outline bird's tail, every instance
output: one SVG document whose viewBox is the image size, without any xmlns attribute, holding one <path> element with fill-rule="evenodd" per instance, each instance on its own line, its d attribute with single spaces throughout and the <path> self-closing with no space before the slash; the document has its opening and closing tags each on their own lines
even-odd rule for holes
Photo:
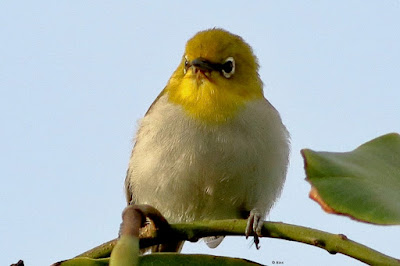
<svg viewBox="0 0 400 266">
<path fill-rule="evenodd" d="M 180 253 L 183 247 L 184 243 L 184 241 L 173 241 L 175 242 L 171 242 L 158 245 L 154 246 L 151 247 L 151 251 L 152 253 L 159 252 L 175 252 Z"/>
<path fill-rule="evenodd" d="M 211 237 L 207 237 L 203 238 L 205 242 L 209 248 L 215 248 L 223 241 L 224 237 L 225 236 L 209 236 Z"/>
</svg>

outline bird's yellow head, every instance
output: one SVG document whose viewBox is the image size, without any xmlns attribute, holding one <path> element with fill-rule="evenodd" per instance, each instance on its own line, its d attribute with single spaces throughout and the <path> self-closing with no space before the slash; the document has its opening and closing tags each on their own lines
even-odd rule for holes
<svg viewBox="0 0 400 266">
<path fill-rule="evenodd" d="M 248 101 L 261 98 L 263 97 L 262 83 L 258 75 L 258 66 L 257 59 L 254 55 L 250 46 L 240 37 L 221 29 L 211 29 L 197 33 L 192 39 L 187 42 L 185 51 L 181 63 L 170 79 L 164 92 L 168 94 L 170 102 L 181 105 L 188 115 L 207 124 L 218 124 L 223 123 L 234 117 L 240 109 L 244 107 Z"/>
</svg>

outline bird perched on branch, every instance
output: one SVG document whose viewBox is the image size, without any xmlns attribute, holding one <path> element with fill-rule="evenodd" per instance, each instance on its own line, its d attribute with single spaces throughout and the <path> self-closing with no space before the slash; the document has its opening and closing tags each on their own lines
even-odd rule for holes
<svg viewBox="0 0 400 266">
<path fill-rule="evenodd" d="M 127 200 L 128 204 L 148 204 L 153 206 L 165 216 L 169 223 L 177 223 L 210 220 L 242 218 L 249 220 L 245 235 L 254 235 L 257 241 L 264 218 L 280 194 L 286 175 L 289 152 L 289 135 L 277 111 L 263 95 L 263 85 L 258 73 L 258 62 L 250 46 L 240 37 L 224 30 L 215 28 L 199 32 L 187 42 L 184 54 L 179 65 L 169 80 L 166 86 L 153 103 L 140 123 L 130 161 L 125 182 Z M 159 251 L 179 251 L 183 244 L 174 241 L 160 248 Z M 208 238 L 208 245 L 215 248 L 222 240 L 222 238 Z"/>
</svg>

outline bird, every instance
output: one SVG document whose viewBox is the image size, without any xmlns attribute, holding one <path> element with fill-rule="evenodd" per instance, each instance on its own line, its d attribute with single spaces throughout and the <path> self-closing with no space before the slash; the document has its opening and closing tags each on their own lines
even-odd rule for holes
<svg viewBox="0 0 400 266">
<path fill-rule="evenodd" d="M 290 149 L 290 136 L 278 112 L 264 96 L 263 85 L 258 73 L 259 67 L 258 60 L 252 49 L 241 37 L 221 28 L 211 28 L 199 32 L 187 41 L 184 53 L 178 66 L 163 89 L 139 123 L 125 181 L 125 188 L 127 204 L 148 204 L 159 210 L 169 223 L 181 223 L 208 220 L 237 219 L 247 219 L 246 236 L 253 235 L 258 239 L 265 217 L 280 195 L 286 178 Z M 153 251 L 180 251 L 184 242 L 172 242 Z M 213 248 L 219 245 L 223 237 L 207 237 L 206 242 L 209 247 Z"/>
</svg>

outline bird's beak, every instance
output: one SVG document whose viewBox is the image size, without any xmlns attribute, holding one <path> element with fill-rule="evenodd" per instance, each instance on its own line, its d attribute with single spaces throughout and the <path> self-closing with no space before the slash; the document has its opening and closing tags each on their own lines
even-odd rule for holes
<svg viewBox="0 0 400 266">
<path fill-rule="evenodd" d="M 206 60 L 206 59 L 199 57 L 201 58 L 197 58 L 191 61 L 190 65 L 201 71 L 206 72 L 210 72 L 214 70 L 218 70 L 220 69 L 216 66 L 219 64 L 216 64 Z"/>
</svg>

